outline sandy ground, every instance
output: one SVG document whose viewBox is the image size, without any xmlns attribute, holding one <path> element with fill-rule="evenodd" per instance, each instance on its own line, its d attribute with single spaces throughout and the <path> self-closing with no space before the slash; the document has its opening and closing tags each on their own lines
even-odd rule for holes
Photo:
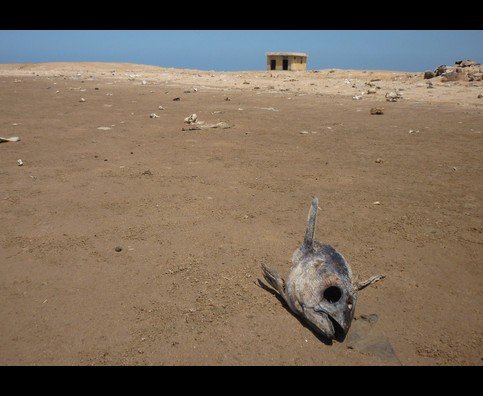
<svg viewBox="0 0 483 396">
<path fill-rule="evenodd" d="M 329 70 L 303 73 L 243 72 L 227 73 L 168 69 L 122 64 L 87 64 L 0 65 L 0 137 L 20 136 L 21 142 L 0 143 L 0 365 L 77 364 L 170 364 L 371 365 L 376 364 L 429 365 L 482 365 L 482 305 L 483 99 L 476 98 L 483 90 L 482 82 L 443 83 L 433 78 L 434 89 L 428 89 L 422 74 Z M 317 238 L 341 251 L 361 279 L 382 272 L 388 278 L 361 292 L 355 315 L 377 314 L 376 331 L 390 343 L 396 355 L 389 359 L 379 354 L 348 348 L 347 342 L 325 345 L 272 295 L 257 285 L 262 262 L 287 275 L 292 254 L 302 241 L 311 194 L 320 198 Z M 206 123 L 227 122 L 232 128 L 182 132 L 184 118 L 193 112 Z M 403 98 L 394 104 L 385 101 L 384 94 L 399 88 Z M 371 79 L 378 92 L 355 101 L 351 97 L 367 90 Z M 384 106 L 384 115 L 369 115 L 374 106 Z"/>
</svg>

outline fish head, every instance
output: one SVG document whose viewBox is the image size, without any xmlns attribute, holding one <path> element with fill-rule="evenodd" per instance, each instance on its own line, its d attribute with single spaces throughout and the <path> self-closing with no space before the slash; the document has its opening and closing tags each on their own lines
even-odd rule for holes
<svg viewBox="0 0 483 396">
<path fill-rule="evenodd" d="M 336 339 L 340 341 L 344 339 L 351 325 L 354 315 L 357 298 L 357 291 L 352 282 L 350 269 L 344 258 L 331 247 L 323 244 L 315 255 L 311 254 L 307 257 L 294 269 L 288 292 L 292 292 L 292 297 L 293 304 L 314 330 L 328 340 Z"/>
</svg>

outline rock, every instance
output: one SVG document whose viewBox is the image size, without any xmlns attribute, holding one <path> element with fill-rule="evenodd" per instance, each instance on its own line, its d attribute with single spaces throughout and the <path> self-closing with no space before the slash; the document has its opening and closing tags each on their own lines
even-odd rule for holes
<svg viewBox="0 0 483 396">
<path fill-rule="evenodd" d="M 161 110 L 165 110 L 163 106 L 159 106 L 158 109 Z"/>
<path fill-rule="evenodd" d="M 152 173 L 149 169 L 144 171 L 143 170 L 142 175 L 152 175 Z"/>
<path fill-rule="evenodd" d="M 375 108 L 371 108 L 370 113 L 372 115 L 380 115 L 384 114 L 383 110 L 384 110 L 383 108 L 373 107 Z"/>
<path fill-rule="evenodd" d="M 82 98 L 78 101 L 80 102 L 84 102 L 87 101 L 83 98 Z"/>
<path fill-rule="evenodd" d="M 428 82 L 427 87 L 427 89 L 431 89 L 434 88 L 432 83 L 430 82 Z"/>
<path fill-rule="evenodd" d="M 446 72 L 447 72 L 448 69 L 446 65 L 441 65 L 437 67 L 434 72 L 435 76 L 439 76 Z"/>
<path fill-rule="evenodd" d="M 431 71 L 425 71 L 424 74 L 424 79 L 430 79 L 435 77 L 435 73 Z"/>
<path fill-rule="evenodd" d="M 477 98 L 479 99 L 483 98 L 483 94 L 478 94 Z"/>
<path fill-rule="evenodd" d="M 375 163 L 382 163 L 383 161 L 381 158 L 377 158 L 375 161 Z"/>
<path fill-rule="evenodd" d="M 351 98 L 354 100 L 361 100 L 362 99 L 362 95 L 356 95 Z"/>
<path fill-rule="evenodd" d="M 147 81 L 146 80 L 142 80 L 142 85 L 146 85 L 147 83 Z"/>
<path fill-rule="evenodd" d="M 380 201 L 376 201 L 372 203 L 375 205 L 381 205 Z"/>
<path fill-rule="evenodd" d="M 454 70 L 448 71 L 441 75 L 442 79 L 441 78 L 441 82 L 456 81 L 462 80 L 466 79 L 466 74 L 462 72 L 462 68 L 455 68 Z"/>
<path fill-rule="evenodd" d="M 227 101 L 231 101 L 231 98 L 227 97 L 223 100 Z"/>
<path fill-rule="evenodd" d="M 117 252 L 121 252 L 123 250 L 121 246 L 116 246 L 114 250 Z"/>
<path fill-rule="evenodd" d="M 23 164 L 23 161 L 20 159 L 17 160 L 17 165 L 19 166 L 23 166 L 24 162 Z"/>
<path fill-rule="evenodd" d="M 467 59 L 469 60 L 464 60 L 455 62 L 455 64 L 459 65 L 461 67 L 465 67 L 476 66 L 480 65 L 480 63 L 473 60 L 471 60 Z"/>
<path fill-rule="evenodd" d="M 153 118 L 151 119 L 155 118 L 159 118 L 159 116 L 154 113 L 152 113 L 150 114 L 150 118 Z"/>
<path fill-rule="evenodd" d="M 299 134 L 308 134 L 309 132 L 304 130 L 299 132 L 301 133 Z"/>
<path fill-rule="evenodd" d="M 403 97 L 397 92 L 390 92 L 385 94 L 386 101 L 391 102 L 395 102 Z"/>
<path fill-rule="evenodd" d="M 188 124 L 192 124 L 196 123 L 196 122 L 198 118 L 199 117 L 195 114 L 191 114 L 191 115 L 185 118 L 184 121 L 184 122 Z"/>
<path fill-rule="evenodd" d="M 377 89 L 371 88 L 367 90 L 367 94 L 376 94 L 377 91 L 375 90 Z"/>
<path fill-rule="evenodd" d="M 175 97 L 177 98 L 173 98 L 173 101 L 179 101 L 182 99 L 179 97 Z"/>
</svg>

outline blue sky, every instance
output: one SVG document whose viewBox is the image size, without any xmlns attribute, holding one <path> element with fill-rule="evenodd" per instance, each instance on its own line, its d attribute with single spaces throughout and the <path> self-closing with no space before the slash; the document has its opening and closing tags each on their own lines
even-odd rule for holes
<svg viewBox="0 0 483 396">
<path fill-rule="evenodd" d="M 265 51 L 288 51 L 307 52 L 309 56 L 308 69 L 342 68 L 363 69 L 381 69 L 407 71 L 421 71 L 434 68 L 441 64 L 453 64 L 456 60 L 469 58 L 483 62 L 483 31 L 434 31 L 429 30 L 415 31 L 405 30 L 401 31 L 367 30 L 358 31 L 338 30 L 244 30 L 203 30 L 199 31 L 187 30 L 126 30 L 112 31 L 78 30 L 58 31 L 0 30 L 0 63 L 29 63 L 59 61 L 91 61 L 124 62 L 206 70 L 261 70 L 265 68 Z"/>
</svg>

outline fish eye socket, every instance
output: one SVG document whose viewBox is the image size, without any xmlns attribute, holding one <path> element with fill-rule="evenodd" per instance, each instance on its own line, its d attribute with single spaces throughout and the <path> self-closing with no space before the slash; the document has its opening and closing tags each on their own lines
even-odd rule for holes
<svg viewBox="0 0 483 396">
<path fill-rule="evenodd" d="M 340 300 L 342 296 L 342 292 L 340 288 L 336 286 L 331 286 L 326 289 L 325 290 L 323 294 L 324 299 L 325 299 L 331 303 L 335 303 Z"/>
</svg>

